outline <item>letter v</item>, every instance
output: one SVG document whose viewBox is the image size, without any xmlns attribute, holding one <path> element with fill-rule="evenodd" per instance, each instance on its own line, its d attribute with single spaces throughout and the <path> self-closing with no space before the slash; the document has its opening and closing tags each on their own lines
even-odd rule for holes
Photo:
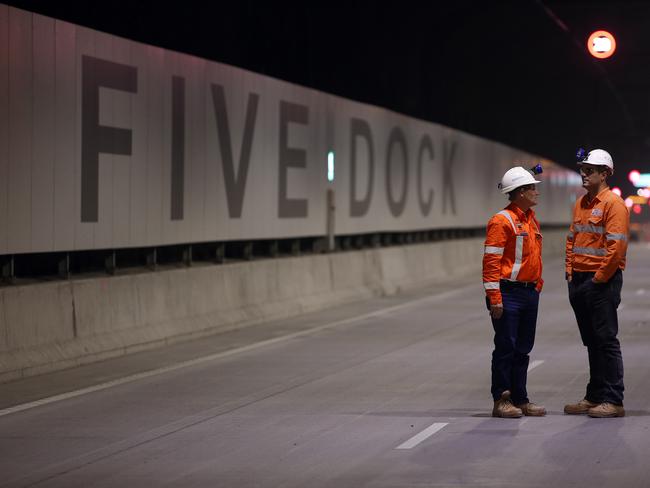
<svg viewBox="0 0 650 488">
<path fill-rule="evenodd" d="M 211 88 L 222 162 L 222 168 L 224 177 L 229 216 L 231 218 L 241 218 L 248 170 L 249 167 L 252 143 L 254 133 L 259 95 L 255 93 L 250 93 L 248 99 L 245 124 L 237 172 L 235 175 L 231 137 L 228 119 L 224 89 L 222 85 L 212 84 Z"/>
</svg>

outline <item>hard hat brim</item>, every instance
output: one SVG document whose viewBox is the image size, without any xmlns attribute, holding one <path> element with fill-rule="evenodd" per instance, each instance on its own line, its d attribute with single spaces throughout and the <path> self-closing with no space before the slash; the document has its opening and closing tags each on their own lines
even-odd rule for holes
<svg viewBox="0 0 650 488">
<path fill-rule="evenodd" d="M 533 179 L 533 181 L 528 181 L 530 182 L 514 185 L 512 185 L 501 189 L 502 194 L 506 194 L 518 188 L 531 184 L 538 184 L 543 182 Z"/>
</svg>

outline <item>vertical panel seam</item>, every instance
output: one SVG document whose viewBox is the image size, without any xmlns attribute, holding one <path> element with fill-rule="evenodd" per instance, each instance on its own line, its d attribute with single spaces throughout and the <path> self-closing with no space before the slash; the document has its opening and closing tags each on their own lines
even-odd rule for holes
<svg viewBox="0 0 650 488">
<path fill-rule="evenodd" d="M 51 204 L 52 220 L 51 236 L 52 242 L 52 249 L 56 251 L 56 197 L 57 154 L 56 147 L 57 141 L 56 134 L 57 126 L 56 119 L 58 111 L 58 99 L 57 95 L 58 91 L 57 76 L 57 20 L 53 19 L 53 29 L 52 33 L 53 39 L 53 81 L 54 85 L 53 94 L 53 115 L 52 113 L 54 140 L 52 150 L 53 157 L 52 166 L 52 206 Z"/>
<path fill-rule="evenodd" d="M 5 44 L 7 51 L 7 56 L 6 60 L 7 64 L 6 82 L 7 89 L 6 93 L 7 97 L 7 109 L 6 113 L 7 131 L 6 164 L 6 172 L 5 185 L 8 185 L 9 177 L 10 146 L 11 142 L 9 121 L 10 123 L 10 107 L 9 103 L 11 99 L 10 94 L 11 85 L 10 84 L 10 59 L 11 53 L 10 38 L 10 7 L 7 6 L 7 14 L 6 19 L 7 23 Z M 6 230 L 8 230 L 9 224 L 8 220 L 9 216 L 9 190 L 7 186 L 5 186 L 4 196 L 5 202 L 5 221 L 7 226 Z M 9 251 L 9 239 L 8 234 L 5 230 L 3 238 L 5 251 Z"/>
<path fill-rule="evenodd" d="M 34 219 L 34 202 L 33 204 L 34 191 L 33 187 L 34 181 L 34 152 L 33 147 L 35 136 L 35 105 L 34 101 L 35 89 L 35 65 L 34 61 L 35 57 L 35 14 L 30 12 L 31 28 L 30 36 L 31 38 L 31 54 L 30 59 L 31 67 L 30 72 L 31 80 L 31 118 L 30 122 L 31 128 L 30 155 L 30 170 L 29 174 L 30 184 L 29 207 L 29 235 L 30 251 L 34 251 L 33 231 Z"/>
<path fill-rule="evenodd" d="M 134 176 L 136 169 L 134 163 L 136 157 L 134 153 L 136 145 L 133 140 L 136 138 L 134 119 L 134 97 L 132 93 L 129 97 L 129 101 L 131 130 L 131 154 L 129 157 L 129 170 L 128 189 L 127 193 L 129 221 L 127 227 L 127 238 L 128 246 L 133 246 L 132 237 L 132 228 L 131 224 L 134 217 L 133 212 L 133 198 L 131 190 Z M 133 45 L 127 41 L 129 60 L 129 65 L 134 66 L 132 53 Z M 139 77 L 136 76 L 136 82 L 135 93 L 137 96 L 138 88 Z M 137 65 L 135 68 L 137 74 Z"/>
<path fill-rule="evenodd" d="M 150 66 L 149 62 L 150 48 L 144 47 L 146 68 L 142 74 L 146 74 L 146 89 L 144 90 L 146 95 L 145 102 L 145 115 L 144 119 L 146 127 L 144 131 L 146 135 L 146 154 L 144 154 L 144 172 L 145 178 L 143 208 L 144 220 L 144 244 L 147 245 L 150 243 L 149 234 L 149 188 L 150 184 L 149 175 L 149 146 L 150 142 L 149 121 L 150 116 L 149 107 L 149 95 L 150 91 L 149 86 L 150 74 Z"/>
</svg>

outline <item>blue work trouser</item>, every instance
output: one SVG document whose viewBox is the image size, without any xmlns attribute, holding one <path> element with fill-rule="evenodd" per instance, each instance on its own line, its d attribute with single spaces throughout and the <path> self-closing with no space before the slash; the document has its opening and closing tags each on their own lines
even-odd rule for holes
<svg viewBox="0 0 650 488">
<path fill-rule="evenodd" d="M 495 401 L 499 399 L 505 390 L 510 390 L 512 402 L 517 405 L 529 402 L 526 387 L 529 356 L 534 344 L 539 298 L 539 292 L 533 287 L 520 287 L 502 282 L 501 289 L 503 304 L 503 314 L 499 320 L 491 319 L 495 333 L 494 340 L 495 348 L 492 355 L 492 383 L 491 392 Z"/>
<path fill-rule="evenodd" d="M 621 301 L 622 273 L 619 268 L 607 283 L 592 283 L 594 272 L 573 272 L 572 281 L 568 284 L 570 302 L 575 314 L 583 344 L 587 347 L 589 363 L 590 377 L 586 390 L 585 399 L 595 403 L 608 402 L 622 406 L 624 389 L 623 376 L 623 363 L 619 340 L 617 339 L 618 329 L 617 308 Z"/>
</svg>

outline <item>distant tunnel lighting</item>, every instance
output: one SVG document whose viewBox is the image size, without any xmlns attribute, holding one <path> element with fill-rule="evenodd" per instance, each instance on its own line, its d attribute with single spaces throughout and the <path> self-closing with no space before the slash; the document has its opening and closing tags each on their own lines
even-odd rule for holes
<svg viewBox="0 0 650 488">
<path fill-rule="evenodd" d="M 628 178 L 633 185 L 637 188 L 646 188 L 650 187 L 650 173 L 640 173 L 637 171 L 633 171 L 629 173 Z"/>
<path fill-rule="evenodd" d="M 589 51 L 591 55 L 597 58 L 602 59 L 612 56 L 616 49 L 616 42 L 612 34 L 604 30 L 600 30 L 591 34 L 588 40 L 587 45 Z"/>
<path fill-rule="evenodd" d="M 329 151 L 327 156 L 327 160 L 328 168 L 327 177 L 329 182 L 333 182 L 334 180 L 335 171 L 334 160 L 334 153 L 333 151 Z"/>
<path fill-rule="evenodd" d="M 611 191 L 620 197 L 622 194 L 621 188 L 615 187 Z"/>
<path fill-rule="evenodd" d="M 629 181 L 633 184 L 635 184 L 640 178 L 640 172 L 636 170 L 633 170 L 629 172 L 628 177 Z"/>
<path fill-rule="evenodd" d="M 639 204 L 635 204 L 633 207 L 633 210 L 635 214 L 640 214 L 642 209 L 641 210 L 641 206 Z"/>
<path fill-rule="evenodd" d="M 631 207 L 635 204 L 634 203 L 632 199 L 628 197 L 628 198 L 625 199 L 625 203 L 626 207 L 630 208 Z"/>
</svg>

